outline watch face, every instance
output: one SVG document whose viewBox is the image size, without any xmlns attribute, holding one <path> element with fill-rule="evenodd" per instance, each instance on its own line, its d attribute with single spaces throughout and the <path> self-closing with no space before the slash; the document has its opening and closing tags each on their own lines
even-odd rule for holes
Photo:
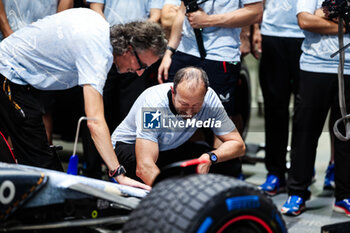
<svg viewBox="0 0 350 233">
<path fill-rule="evenodd" d="M 216 162 L 217 160 L 217 156 L 215 154 L 211 154 L 210 156 L 210 160 L 213 162 Z"/>
<path fill-rule="evenodd" d="M 119 175 L 121 174 L 125 174 L 126 172 L 125 168 L 121 165 L 119 168 L 121 170 L 118 171 Z"/>
</svg>

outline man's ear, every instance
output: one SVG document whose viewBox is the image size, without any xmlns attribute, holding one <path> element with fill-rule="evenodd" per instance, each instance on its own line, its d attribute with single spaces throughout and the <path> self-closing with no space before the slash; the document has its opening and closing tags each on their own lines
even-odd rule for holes
<svg viewBox="0 0 350 233">
<path fill-rule="evenodd" d="M 174 96 L 176 94 L 174 90 L 174 87 L 172 86 L 170 86 L 171 90 L 171 92 Z"/>
</svg>

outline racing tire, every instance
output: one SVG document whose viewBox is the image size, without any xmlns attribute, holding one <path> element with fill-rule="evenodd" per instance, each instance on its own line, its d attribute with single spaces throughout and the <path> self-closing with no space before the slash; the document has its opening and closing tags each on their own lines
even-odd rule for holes
<svg viewBox="0 0 350 233">
<path fill-rule="evenodd" d="M 237 108 L 237 112 L 241 115 L 242 121 L 242 131 L 241 135 L 243 139 L 245 139 L 248 133 L 250 117 L 251 115 L 251 81 L 249 71 L 245 63 L 242 63 L 242 64 L 238 81 L 237 85 L 237 89 L 235 93 L 235 105 Z"/>
<path fill-rule="evenodd" d="M 159 183 L 152 190 L 149 195 L 144 198 L 136 209 L 131 213 L 128 221 L 124 224 L 123 233 L 171 233 L 175 232 L 182 233 L 226 233 L 230 232 L 257 233 L 278 233 L 287 232 L 284 221 L 272 201 L 256 188 L 242 181 L 221 175 L 211 174 L 204 175 L 192 175 L 180 178 L 172 178 Z"/>
</svg>

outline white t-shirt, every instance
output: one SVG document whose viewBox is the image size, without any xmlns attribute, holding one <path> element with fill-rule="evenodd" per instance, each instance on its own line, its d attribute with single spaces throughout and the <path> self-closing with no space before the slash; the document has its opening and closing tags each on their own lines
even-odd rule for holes
<svg viewBox="0 0 350 233">
<path fill-rule="evenodd" d="M 110 34 L 109 25 L 105 19 L 100 15 L 92 10 L 88 9 L 79 8 L 67 10 L 40 20 L 17 31 L 5 39 L 0 44 L 0 73 L 13 82 L 22 85 L 31 85 L 37 89 L 48 90 L 58 90 L 67 89 L 79 85 L 89 84 L 102 94 L 107 74 L 113 62 L 112 47 L 110 43 Z"/>
<path fill-rule="evenodd" d="M 197 128 L 204 127 L 209 128 L 213 131 L 215 135 L 224 135 L 233 131 L 235 126 L 227 114 L 219 98 L 213 90 L 209 88 L 204 98 L 204 102 L 201 109 L 192 119 L 186 120 L 176 114 L 172 108 L 172 102 L 169 106 L 169 95 L 170 87 L 174 83 L 167 83 L 151 87 L 144 91 L 138 98 L 132 107 L 128 115 L 113 133 L 111 139 L 114 147 L 117 141 L 132 144 L 136 143 L 136 138 L 146 139 L 157 143 L 160 151 L 170 150 L 176 148 L 184 143 L 193 135 Z"/>
</svg>

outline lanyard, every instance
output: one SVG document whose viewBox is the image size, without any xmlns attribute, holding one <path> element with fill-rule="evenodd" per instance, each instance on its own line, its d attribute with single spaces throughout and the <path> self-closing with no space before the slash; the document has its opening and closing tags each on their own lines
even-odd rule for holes
<svg viewBox="0 0 350 233">
<path fill-rule="evenodd" d="M 22 117 L 25 118 L 25 114 L 23 110 L 21 108 L 12 98 L 11 90 L 10 85 L 10 84 L 7 79 L 8 78 L 4 77 L 3 85 L 3 89 L 4 93 L 8 96 L 9 100 L 15 108 L 15 109 L 19 111 Z M 6 87 L 7 85 L 7 89 Z"/>
</svg>

